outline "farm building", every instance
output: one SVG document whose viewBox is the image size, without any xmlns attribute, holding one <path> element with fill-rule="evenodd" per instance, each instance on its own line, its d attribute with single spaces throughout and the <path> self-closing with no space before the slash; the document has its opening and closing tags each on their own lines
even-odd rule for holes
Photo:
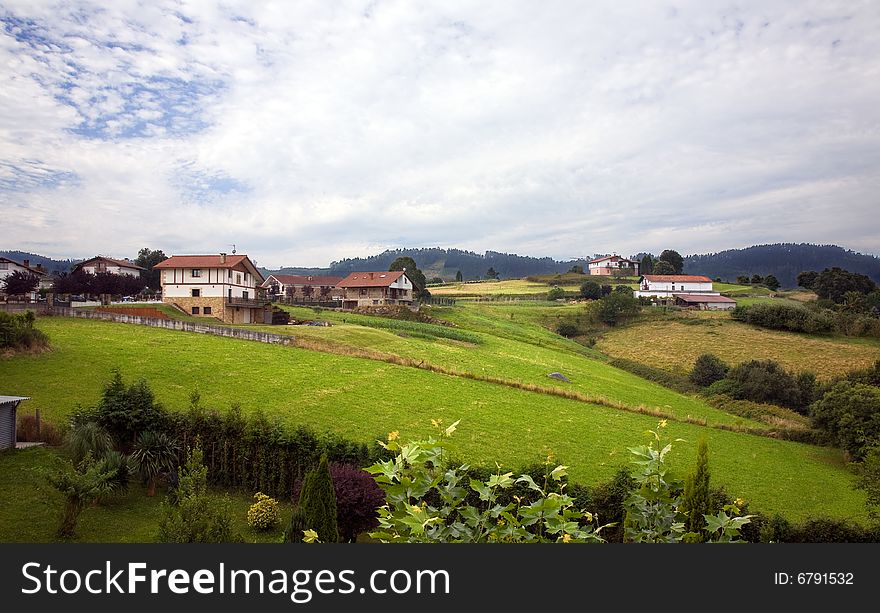
<svg viewBox="0 0 880 613">
<path fill-rule="evenodd" d="M 16 447 L 16 414 L 17 408 L 20 402 L 29 398 L 27 397 L 5 396 L 0 396 L 0 450 L 13 449 Z"/>
<path fill-rule="evenodd" d="M 588 263 L 589 275 L 609 276 L 613 275 L 628 276 L 634 276 L 639 274 L 639 262 L 627 259 L 617 255 L 612 255 L 594 259 Z"/>
<path fill-rule="evenodd" d="M 128 260 L 119 260 L 103 256 L 97 256 L 77 264 L 73 269 L 74 272 L 80 270 L 84 272 L 92 274 L 107 273 L 139 277 L 145 269 Z"/>
<path fill-rule="evenodd" d="M 338 283 L 336 287 L 342 291 L 343 308 L 355 308 L 361 306 L 408 304 L 413 303 L 413 284 L 403 271 L 384 271 L 380 272 L 354 272 Z"/>
<path fill-rule="evenodd" d="M 343 280 L 341 277 L 321 276 L 276 275 L 269 275 L 261 287 L 267 290 L 270 295 L 290 299 L 308 301 L 327 301 L 341 298 L 341 292 L 334 291 L 337 284 Z"/>
<path fill-rule="evenodd" d="M 672 299 L 675 294 L 704 295 L 721 295 L 713 290 L 712 280 L 705 276 L 683 275 L 643 275 L 639 281 L 640 289 L 633 294 L 637 297 L 651 297 Z"/>
<path fill-rule="evenodd" d="M 222 253 L 216 255 L 174 255 L 153 267 L 161 271 L 162 301 L 174 305 L 192 316 L 217 318 L 226 323 L 263 323 L 271 318 L 270 302 L 263 297 L 264 291 L 260 286 L 264 278 L 246 255 L 230 255 Z"/>
<path fill-rule="evenodd" d="M 688 308 L 692 308 L 700 310 L 730 310 L 736 307 L 736 301 L 725 296 L 717 295 L 706 295 L 684 294 L 678 293 L 674 295 L 676 305 Z"/>
</svg>

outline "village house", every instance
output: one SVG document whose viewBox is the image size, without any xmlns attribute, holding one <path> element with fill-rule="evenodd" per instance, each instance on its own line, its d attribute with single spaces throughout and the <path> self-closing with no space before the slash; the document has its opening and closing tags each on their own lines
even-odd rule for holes
<svg viewBox="0 0 880 613">
<path fill-rule="evenodd" d="M 643 275 L 640 279 L 638 291 L 634 292 L 635 297 L 643 297 L 652 298 L 690 308 L 697 308 L 703 310 L 726 310 L 734 308 L 736 304 L 735 300 L 722 296 L 714 290 L 712 280 L 706 276 L 686 275 Z"/>
<path fill-rule="evenodd" d="M 263 323 L 271 318 L 271 304 L 264 297 L 264 291 L 260 287 L 264 279 L 248 256 L 222 253 L 216 255 L 174 255 L 153 267 L 161 272 L 162 301 L 176 306 L 186 313 L 194 316 L 216 318 L 227 323 L 245 324 L 250 323 Z"/>
<path fill-rule="evenodd" d="M 639 262 L 627 259 L 617 255 L 611 255 L 591 260 L 588 264 L 589 275 L 594 275 L 609 276 L 613 275 L 624 276 L 637 276 L 639 273 Z"/>
<path fill-rule="evenodd" d="M 139 278 L 145 269 L 128 260 L 118 260 L 103 256 L 97 256 L 79 263 L 73 267 L 73 272 L 80 270 L 87 273 L 95 275 L 101 273 L 108 273 L 120 275 L 127 275 Z"/>
<path fill-rule="evenodd" d="M 40 265 L 32 267 L 29 260 L 25 259 L 20 263 L 5 257 L 0 257 L 0 293 L 5 285 L 5 279 L 17 271 L 22 273 L 35 275 L 39 279 L 39 284 L 36 291 L 32 292 L 30 296 L 30 300 L 35 300 L 39 289 L 51 289 L 52 285 L 52 279 Z"/>
<path fill-rule="evenodd" d="M 322 276 L 315 276 L 279 275 L 273 274 L 268 276 L 261 286 L 272 297 L 282 298 L 290 300 L 311 301 L 327 301 L 341 299 L 341 292 L 334 291 L 338 283 L 342 281 L 342 277 Z"/>
<path fill-rule="evenodd" d="M 335 286 L 342 291 L 343 308 L 354 308 L 362 306 L 387 305 L 410 305 L 413 301 L 413 285 L 411 281 L 406 275 L 404 271 L 368 272 L 358 272 L 352 273 Z"/>
</svg>

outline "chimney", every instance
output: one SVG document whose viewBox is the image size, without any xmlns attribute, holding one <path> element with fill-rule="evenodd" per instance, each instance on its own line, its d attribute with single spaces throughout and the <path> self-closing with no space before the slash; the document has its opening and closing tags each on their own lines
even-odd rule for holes
<svg viewBox="0 0 880 613">
<path fill-rule="evenodd" d="M 370 274 L 370 279 L 373 279 L 374 277 L 374 273 L 372 272 L 368 273 Z"/>
<path fill-rule="evenodd" d="M 29 259 L 24 259 L 23 262 L 23 266 L 27 268 L 31 267 L 30 266 L 30 262 Z"/>
<path fill-rule="evenodd" d="M 221 264 L 225 264 L 226 263 L 226 259 L 227 255 L 228 254 L 220 252 L 220 262 Z"/>
</svg>

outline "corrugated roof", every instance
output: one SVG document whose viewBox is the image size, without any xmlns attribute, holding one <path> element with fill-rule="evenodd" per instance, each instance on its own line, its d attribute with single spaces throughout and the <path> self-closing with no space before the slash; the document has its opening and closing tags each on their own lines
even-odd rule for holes
<svg viewBox="0 0 880 613">
<path fill-rule="evenodd" d="M 269 275 L 284 285 L 307 285 L 330 286 L 335 286 L 344 279 L 340 277 L 322 276 L 283 275 L 273 275 Z"/>
<path fill-rule="evenodd" d="M 736 303 L 736 301 L 728 297 L 719 295 L 707 295 L 691 294 L 673 293 L 674 296 L 688 302 L 705 303 Z"/>
<path fill-rule="evenodd" d="M 643 278 L 649 281 L 656 282 L 681 282 L 704 283 L 710 283 L 713 281 L 709 278 L 704 276 L 686 275 L 643 275 Z"/>
<path fill-rule="evenodd" d="M 405 273 L 402 271 L 382 271 L 380 272 L 354 272 L 335 285 L 338 287 L 382 287 L 389 286 L 400 278 Z"/>
</svg>

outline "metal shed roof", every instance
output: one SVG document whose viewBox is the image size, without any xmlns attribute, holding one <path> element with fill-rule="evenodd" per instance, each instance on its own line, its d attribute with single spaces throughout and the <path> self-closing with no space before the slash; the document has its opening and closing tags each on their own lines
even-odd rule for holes
<svg viewBox="0 0 880 613">
<path fill-rule="evenodd" d="M 14 402 L 19 402 L 23 400 L 27 400 L 31 398 L 29 397 L 7 396 L 0 395 L 0 404 L 6 404 Z"/>
</svg>

